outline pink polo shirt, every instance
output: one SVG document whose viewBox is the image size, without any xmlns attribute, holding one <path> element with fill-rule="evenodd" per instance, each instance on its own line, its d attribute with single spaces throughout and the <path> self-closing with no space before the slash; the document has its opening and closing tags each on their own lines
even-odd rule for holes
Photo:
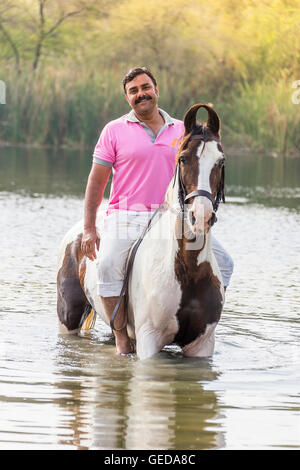
<svg viewBox="0 0 300 470">
<path fill-rule="evenodd" d="M 183 122 L 172 118 L 162 110 L 160 111 L 166 123 L 155 138 L 148 127 L 138 121 L 133 112 L 119 118 L 107 124 L 102 131 L 93 154 L 93 162 L 112 167 L 113 171 L 113 177 L 108 208 L 108 213 L 117 210 L 146 211 L 155 210 L 164 200 L 166 191 L 175 169 L 175 160 L 179 145 L 179 141 L 183 134 L 184 128 Z"/>
</svg>

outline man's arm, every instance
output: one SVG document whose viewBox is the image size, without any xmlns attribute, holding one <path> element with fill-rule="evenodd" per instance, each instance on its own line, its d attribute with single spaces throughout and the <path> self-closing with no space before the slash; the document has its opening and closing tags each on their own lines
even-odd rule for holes
<svg viewBox="0 0 300 470">
<path fill-rule="evenodd" d="M 104 191 L 112 168 L 94 162 L 88 179 L 85 196 L 84 213 L 84 229 L 81 246 L 82 253 L 93 261 L 96 257 L 95 244 L 99 251 L 99 238 L 96 232 L 96 218 L 97 210 L 102 201 Z"/>
</svg>

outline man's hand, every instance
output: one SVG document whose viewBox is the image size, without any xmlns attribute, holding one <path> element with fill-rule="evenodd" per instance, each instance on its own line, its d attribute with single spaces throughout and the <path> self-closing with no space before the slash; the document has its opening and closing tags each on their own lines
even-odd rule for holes
<svg viewBox="0 0 300 470">
<path fill-rule="evenodd" d="M 96 227 L 88 227 L 90 228 L 85 228 L 83 233 L 81 245 L 81 248 L 83 255 L 87 256 L 93 262 L 96 258 L 96 248 L 95 250 L 96 246 L 98 251 L 99 250 L 99 246 L 100 240 L 98 236 L 96 231 Z"/>
<path fill-rule="evenodd" d="M 96 231 L 96 216 L 98 208 L 102 200 L 104 191 L 106 185 L 111 171 L 111 167 L 109 167 L 94 163 L 91 170 L 88 180 L 85 197 L 84 231 L 82 237 L 81 248 L 83 255 L 87 256 L 93 262 L 96 258 L 96 246 L 98 251 L 100 240 Z"/>
</svg>

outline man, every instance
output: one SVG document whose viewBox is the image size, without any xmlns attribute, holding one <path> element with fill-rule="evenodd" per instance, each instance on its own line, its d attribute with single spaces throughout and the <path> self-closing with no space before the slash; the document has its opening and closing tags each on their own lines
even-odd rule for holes
<svg viewBox="0 0 300 470">
<path fill-rule="evenodd" d="M 183 122 L 172 118 L 164 111 L 158 108 L 159 91 L 156 80 L 147 68 L 135 68 L 128 72 L 123 81 L 123 85 L 126 99 L 132 109 L 130 113 L 109 123 L 104 127 L 94 151 L 92 168 L 88 180 L 85 198 L 84 233 L 82 239 L 82 252 L 91 260 L 98 260 L 98 293 L 101 297 L 108 318 L 110 319 L 120 294 L 124 278 L 126 261 L 129 250 L 149 220 L 149 215 L 163 202 L 166 190 L 174 172 L 176 144 L 183 134 L 184 129 Z M 124 301 L 121 302 L 114 332 L 118 354 L 129 354 L 133 349 L 127 333 Z M 99 240 L 96 230 L 96 214 L 103 197 L 104 190 L 113 167 L 113 178 L 107 214 L 101 234 L 101 249 L 97 258 L 96 247 L 99 251 Z M 223 276 L 224 286 L 228 285 L 233 268 L 232 259 L 216 241 L 213 248 Z"/>
</svg>

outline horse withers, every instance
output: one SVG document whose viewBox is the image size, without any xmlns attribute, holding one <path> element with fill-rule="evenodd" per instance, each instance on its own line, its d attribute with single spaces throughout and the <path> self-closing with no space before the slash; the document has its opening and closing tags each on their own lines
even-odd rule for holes
<svg viewBox="0 0 300 470">
<path fill-rule="evenodd" d="M 224 171 L 225 159 L 220 140 L 220 122 L 217 114 L 209 105 L 197 104 L 190 108 L 184 118 L 185 131 L 177 157 L 175 171 L 166 193 L 163 211 L 155 217 L 138 248 L 130 274 L 127 295 L 128 332 L 131 337 L 136 339 L 136 351 L 139 358 L 144 359 L 157 353 L 165 346 L 173 343 L 180 346 L 184 355 L 203 357 L 212 355 L 214 350 L 214 338 L 215 328 L 220 318 L 224 299 L 224 291 L 220 271 L 212 251 L 211 242 L 211 228 L 216 220 L 216 212 L 220 200 L 224 200 Z M 109 324 L 101 299 L 97 293 L 97 277 L 96 264 L 82 255 L 80 246 L 83 226 L 83 222 L 79 222 L 68 233 L 61 244 L 57 280 L 58 302 L 58 315 L 61 332 L 78 333 L 85 319 L 93 317 L 97 313 L 104 322 Z M 207 124 L 199 124 L 196 120 L 198 108 L 205 108 L 208 113 Z M 100 238 L 102 229 L 98 227 Z"/>
</svg>

